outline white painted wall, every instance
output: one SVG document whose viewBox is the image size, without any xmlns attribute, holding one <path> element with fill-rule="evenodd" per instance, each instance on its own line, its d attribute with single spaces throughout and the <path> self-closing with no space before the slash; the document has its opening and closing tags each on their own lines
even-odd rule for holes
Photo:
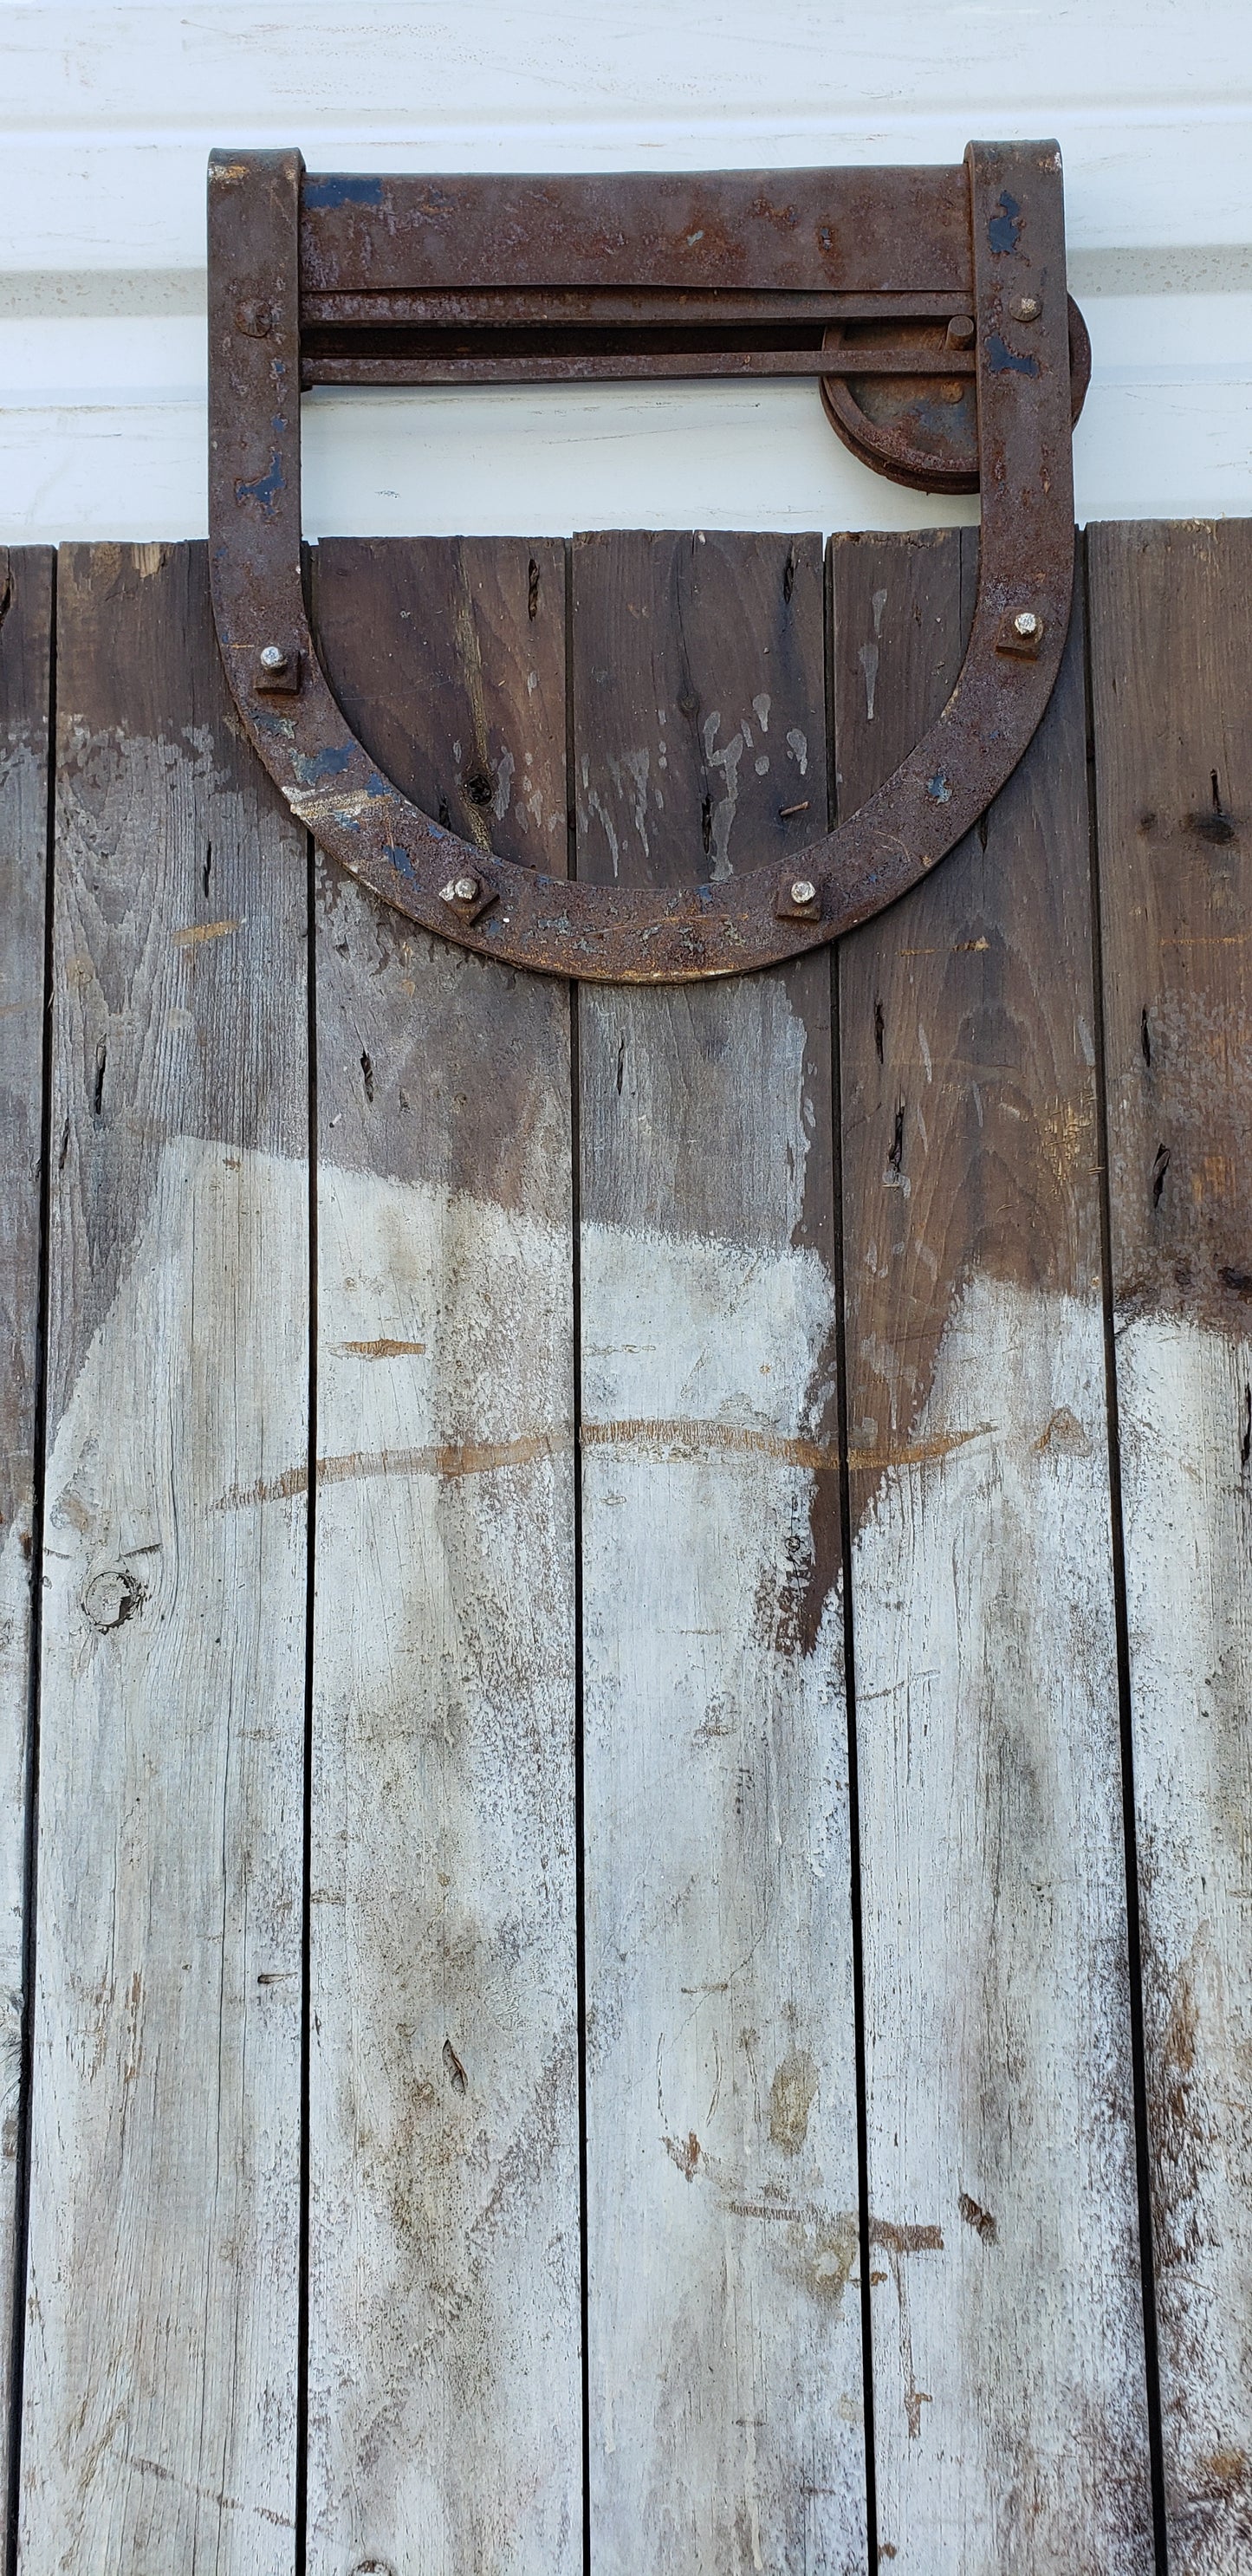
<svg viewBox="0 0 1252 2576">
<path fill-rule="evenodd" d="M 311 168 L 567 170 L 955 160 L 970 136 L 1059 135 L 1065 157 L 1072 275 L 1093 335 L 1095 379 L 1074 447 L 1080 516 L 1252 514 L 1252 9 L 1241 0 L 1025 0 L 1008 11 L 985 0 L 732 0 L 681 8 L 672 0 L 214 0 L 197 10 L 162 0 L 31 6 L 0 0 L 0 125 L 5 183 L 0 239 L 0 539 L 190 536 L 205 529 L 203 170 L 210 145 L 299 143 Z M 780 384 L 316 394 L 307 401 L 306 526 L 309 533 L 561 532 L 596 525 L 905 526 L 975 515 L 976 506 L 901 492 L 857 466 L 827 430 L 812 388 Z"/>
</svg>

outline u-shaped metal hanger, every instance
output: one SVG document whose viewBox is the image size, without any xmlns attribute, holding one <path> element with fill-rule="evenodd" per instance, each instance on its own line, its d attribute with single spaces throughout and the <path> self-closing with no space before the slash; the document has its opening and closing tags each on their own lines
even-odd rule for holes
<svg viewBox="0 0 1252 2576">
<path fill-rule="evenodd" d="M 759 968 L 822 945 L 894 900 L 955 846 L 1006 782 L 1038 726 L 1059 669 L 1069 619 L 1074 545 L 1070 431 L 1090 366 L 1084 328 L 1066 293 L 1061 159 L 1056 144 L 970 144 L 963 167 L 564 179 L 308 177 L 298 152 L 215 154 L 210 163 L 210 569 L 217 633 L 233 697 L 250 740 L 296 816 L 337 860 L 409 919 L 484 956 L 561 976 L 615 982 L 674 982 Z M 340 711 L 308 627 L 301 575 L 300 393 L 306 385 L 702 375 L 816 375 L 832 424 L 865 462 L 899 481 L 981 492 L 980 573 L 969 648 L 948 704 L 905 761 L 858 811 L 784 865 L 663 891 L 582 885 L 485 854 L 426 816 L 380 772 Z"/>
</svg>

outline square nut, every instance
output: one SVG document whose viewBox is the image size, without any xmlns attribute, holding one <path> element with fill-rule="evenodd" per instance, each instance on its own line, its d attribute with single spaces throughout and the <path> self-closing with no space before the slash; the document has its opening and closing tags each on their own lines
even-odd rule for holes
<svg viewBox="0 0 1252 2576">
<path fill-rule="evenodd" d="M 820 921 L 822 913 L 821 893 L 818 886 L 810 879 L 798 876 L 784 881 L 779 890 L 775 904 L 775 917 L 800 921 Z"/>
<path fill-rule="evenodd" d="M 476 921 L 497 899 L 497 890 L 474 874 L 467 871 L 439 888 L 440 900 L 462 919 L 471 922 Z"/>
<path fill-rule="evenodd" d="M 254 657 L 253 685 L 258 694 L 295 694 L 300 690 L 302 674 L 302 657 L 299 647 L 289 640 L 265 641 L 257 650 Z"/>
<path fill-rule="evenodd" d="M 1037 659 L 1044 636 L 1045 626 L 1042 616 L 1032 608 L 1007 609 L 1001 620 L 996 639 L 996 648 L 998 652 L 1032 660 Z"/>
</svg>

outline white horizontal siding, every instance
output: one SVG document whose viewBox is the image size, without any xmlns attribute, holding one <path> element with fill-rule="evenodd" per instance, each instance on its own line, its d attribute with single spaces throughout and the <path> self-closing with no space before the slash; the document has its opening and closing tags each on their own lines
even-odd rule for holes
<svg viewBox="0 0 1252 2576">
<path fill-rule="evenodd" d="M 1095 378 L 1074 454 L 1081 517 L 1252 513 L 1252 16 L 1243 0 L 1211 0 L 1197 16 L 1166 0 L 1073 0 L 1002 11 L 948 0 L 675 8 L 669 0 L 529 0 L 390 7 L 377 0 L 270 0 L 264 11 L 223 0 L 196 15 L 158 0 L 135 6 L 0 6 L 0 126 L 7 183 L 0 253 L 0 539 L 187 536 L 205 528 L 203 195 L 209 146 L 300 143 L 311 168 L 648 168 L 956 159 L 970 135 L 1058 134 L 1065 156 L 1071 263 L 1095 345 Z M 307 405 L 306 525 L 310 533 L 564 531 L 577 525 L 903 526 L 973 513 L 900 491 L 856 466 L 827 431 L 811 387 L 780 385 L 316 395 Z"/>
</svg>

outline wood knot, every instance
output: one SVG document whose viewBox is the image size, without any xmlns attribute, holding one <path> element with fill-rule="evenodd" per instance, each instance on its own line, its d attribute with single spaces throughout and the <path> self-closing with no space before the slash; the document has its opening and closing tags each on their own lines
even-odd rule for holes
<svg viewBox="0 0 1252 2576">
<path fill-rule="evenodd" d="M 145 1598 L 144 1589 L 130 1572 L 123 1568 L 110 1568 L 93 1575 L 82 1594 L 82 1607 L 89 1620 L 102 1633 L 118 1628 L 134 1615 Z"/>
</svg>

